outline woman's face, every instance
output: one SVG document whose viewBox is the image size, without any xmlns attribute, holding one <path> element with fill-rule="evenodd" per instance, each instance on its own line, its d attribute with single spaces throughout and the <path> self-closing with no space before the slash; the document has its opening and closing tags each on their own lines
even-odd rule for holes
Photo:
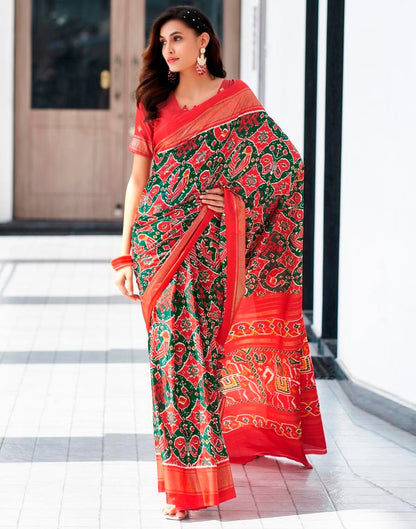
<svg viewBox="0 0 416 529">
<path fill-rule="evenodd" d="M 190 68 L 195 68 L 196 59 L 200 53 L 200 48 L 207 46 L 209 39 L 209 35 L 205 32 L 200 35 L 196 35 L 195 31 L 180 21 L 178 20 L 170 20 L 161 27 L 160 34 L 160 38 L 162 54 L 169 68 L 173 72 L 180 72 Z"/>
</svg>

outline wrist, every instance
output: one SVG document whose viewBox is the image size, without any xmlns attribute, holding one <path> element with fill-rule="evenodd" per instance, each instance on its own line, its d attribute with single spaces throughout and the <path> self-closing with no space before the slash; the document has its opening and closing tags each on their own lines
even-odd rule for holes
<svg viewBox="0 0 416 529">
<path fill-rule="evenodd" d="M 111 264 L 114 270 L 117 270 L 123 267 L 128 266 L 134 267 L 134 263 L 130 254 L 123 254 L 111 260 Z"/>
</svg>

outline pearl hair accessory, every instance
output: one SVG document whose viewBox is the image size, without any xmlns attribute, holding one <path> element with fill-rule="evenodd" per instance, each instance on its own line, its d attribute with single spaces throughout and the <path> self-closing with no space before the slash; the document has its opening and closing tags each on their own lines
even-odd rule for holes
<svg viewBox="0 0 416 529">
<path fill-rule="evenodd" d="M 200 29 L 203 31 L 207 31 L 209 30 L 208 26 L 204 23 L 199 14 L 197 11 L 193 11 L 187 10 L 183 18 L 184 19 L 192 24 L 195 28 L 199 30 Z"/>
</svg>

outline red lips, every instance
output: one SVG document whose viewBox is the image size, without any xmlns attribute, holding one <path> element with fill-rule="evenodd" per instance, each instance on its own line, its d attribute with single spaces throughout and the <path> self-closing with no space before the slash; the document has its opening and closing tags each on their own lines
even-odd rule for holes
<svg viewBox="0 0 416 529">
<path fill-rule="evenodd" d="M 167 62 L 172 63 L 176 61 L 177 60 L 179 59 L 177 58 L 169 58 L 167 61 Z"/>
</svg>

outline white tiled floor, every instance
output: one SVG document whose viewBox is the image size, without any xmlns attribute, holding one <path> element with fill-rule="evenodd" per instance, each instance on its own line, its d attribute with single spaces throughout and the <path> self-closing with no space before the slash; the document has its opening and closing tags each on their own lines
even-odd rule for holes
<svg viewBox="0 0 416 529">
<path fill-rule="evenodd" d="M 238 498 L 204 511 L 192 511 L 190 519 L 181 523 L 162 519 L 160 512 L 165 498 L 156 492 L 156 470 L 153 452 L 149 376 L 146 358 L 146 335 L 139 306 L 121 297 L 113 283 L 113 273 L 108 261 L 118 253 L 119 236 L 14 236 L 0 238 L 0 442 L 0 529 L 119 529 L 176 528 L 191 523 L 194 528 L 305 529 L 408 529 L 416 527 L 416 461 L 414 437 L 353 406 L 335 381 L 317 381 L 329 451 L 326 456 L 311 456 L 312 471 L 285 459 L 260 458 L 244 466 L 233 465 Z"/>
</svg>

